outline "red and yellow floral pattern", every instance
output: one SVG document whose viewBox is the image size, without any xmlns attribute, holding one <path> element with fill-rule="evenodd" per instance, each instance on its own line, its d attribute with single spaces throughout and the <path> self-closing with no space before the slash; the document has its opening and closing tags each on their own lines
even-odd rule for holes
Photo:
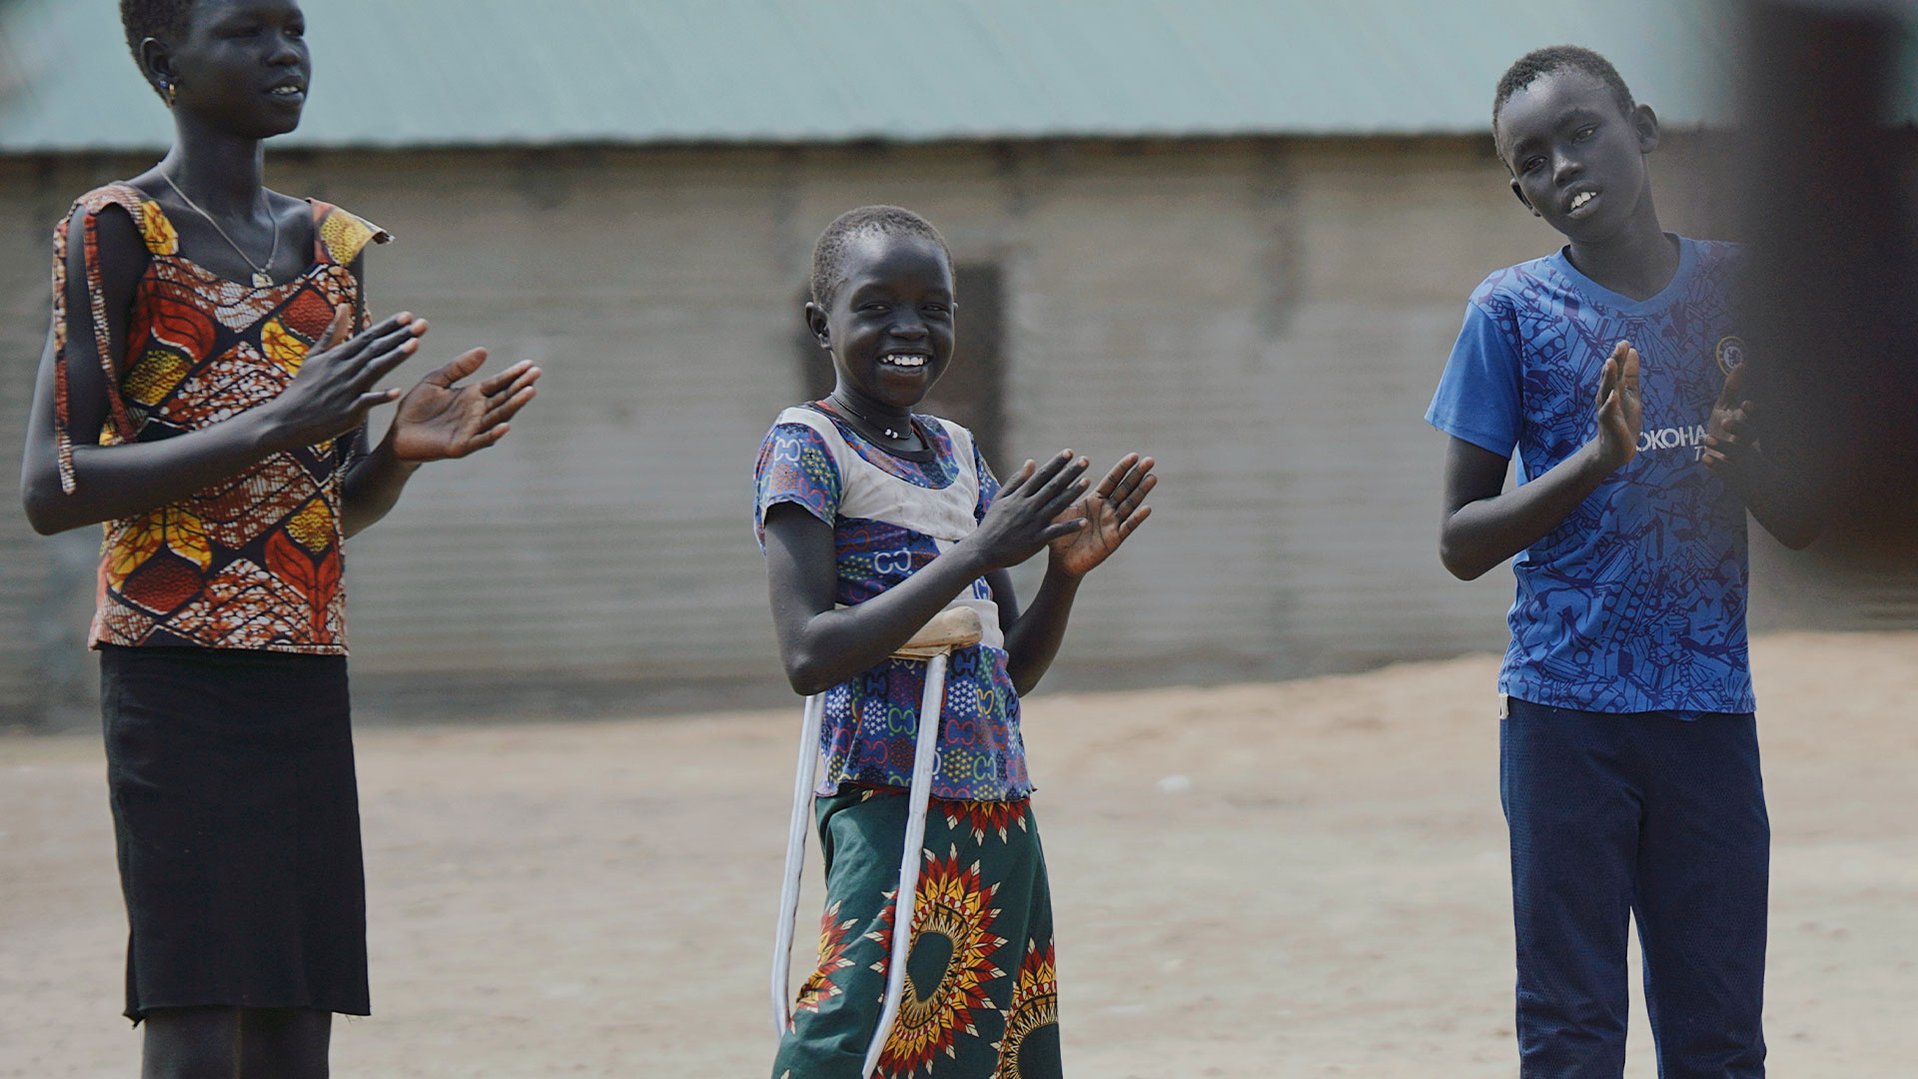
<svg viewBox="0 0 1918 1079">
<path fill-rule="evenodd" d="M 933 798 L 928 810 L 900 1010 L 882 1048 L 875 1079 L 1060 1079 L 1056 982 L 1049 892 L 1035 818 L 1026 800 L 1001 807 Z M 819 829 L 827 854 L 827 901 L 818 967 L 798 992 L 791 1031 L 783 1038 L 771 1074 L 841 1074 L 849 1051 L 866 1051 L 882 1012 L 895 926 L 900 841 L 906 827 L 909 800 L 901 789 L 867 787 L 819 799 Z"/>
<path fill-rule="evenodd" d="M 827 907 L 822 917 L 819 950 L 820 964 L 801 986 L 792 1012 L 818 1011 L 823 1002 L 844 994 L 844 989 L 832 980 L 833 974 L 856 965 L 847 953 L 857 938 L 853 931 L 858 922 L 856 917 L 839 920 L 841 902 L 834 902 Z"/>
<path fill-rule="evenodd" d="M 939 1055 L 955 1057 L 958 1034 L 979 1035 L 975 1016 L 996 1011 L 984 986 L 1006 975 L 991 958 L 1007 941 L 991 932 L 1000 911 L 991 905 L 998 886 L 984 882 L 977 860 L 962 868 L 956 847 L 940 858 L 928 851 L 916 892 L 911 930 L 914 951 L 925 945 L 929 936 L 941 937 L 950 954 L 935 984 L 919 987 L 908 974 L 899 1015 L 880 1059 L 880 1070 L 889 1075 L 910 1075 L 930 1067 Z M 895 904 L 889 903 L 880 923 L 868 937 L 890 949 Z M 887 964 L 883 959 L 873 968 L 883 975 Z"/>
<path fill-rule="evenodd" d="M 1011 1002 L 1005 1013 L 1005 1031 L 1003 1039 L 995 1046 L 999 1051 L 999 1064 L 991 1079 L 1028 1079 L 1021 1067 L 1022 1051 L 1029 1035 L 1046 1027 L 1056 1027 L 1059 1018 L 1057 973 L 1053 944 L 1049 941 L 1042 947 L 1037 940 L 1027 942 L 1026 956 L 1019 969 Z"/>
<path fill-rule="evenodd" d="M 384 231 L 334 207 L 314 201 L 314 260 L 306 273 L 284 284 L 258 287 L 220 278 L 180 254 L 177 233 L 159 205 L 128 184 L 101 188 L 82 197 L 87 291 L 95 313 L 96 347 L 111 391 L 101 445 L 165 439 L 218 423 L 270 401 L 284 390 L 341 305 L 364 315 L 354 263 L 366 245 L 391 239 Z M 178 502 L 106 525 L 93 642 L 132 646 L 160 644 L 332 654 L 346 651 L 340 487 L 354 439 L 339 439 L 270 456 L 241 473 Z M 112 356 L 105 325 L 94 221 L 110 205 L 130 214 L 150 254 L 130 312 L 122 363 Z M 63 488 L 74 488 L 64 308 L 68 225 L 60 224 L 55 245 L 56 410 Z"/>
<path fill-rule="evenodd" d="M 984 843 L 987 834 L 995 834 L 1002 843 L 1010 841 L 1010 829 L 1015 826 L 1025 832 L 1028 800 L 1010 802 L 960 801 L 946 802 L 948 827 L 958 830 L 962 825 L 969 829 L 975 843 Z"/>
</svg>

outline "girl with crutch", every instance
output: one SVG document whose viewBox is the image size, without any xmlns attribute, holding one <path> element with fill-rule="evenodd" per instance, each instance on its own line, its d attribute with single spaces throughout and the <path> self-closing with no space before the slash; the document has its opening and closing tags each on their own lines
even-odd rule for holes
<svg viewBox="0 0 1918 1079">
<path fill-rule="evenodd" d="M 825 398 L 783 411 L 762 445 L 756 470 L 756 524 L 766 553 L 773 615 L 784 665 L 795 691 L 819 697 L 818 781 L 813 813 L 825 857 L 827 894 L 818 967 L 800 988 L 771 1073 L 777 1079 L 913 1075 L 933 1065 L 951 1079 L 1059 1076 L 1056 977 L 1048 888 L 1019 727 L 1019 695 L 1034 687 L 1057 652 L 1081 578 L 1112 554 L 1151 513 L 1142 502 L 1156 483 L 1152 459 L 1128 454 L 1095 485 L 1085 475 L 1090 462 L 1065 450 L 1041 465 L 1028 461 L 1001 488 L 963 426 L 913 411 L 953 359 L 957 305 L 950 257 L 941 235 L 924 218 L 895 206 L 853 209 L 830 224 L 815 246 L 807 329 L 835 366 L 835 389 Z M 896 1022 L 880 1031 L 886 993 L 916 737 L 922 720 L 939 724 L 926 823 L 908 933 L 910 944 Z M 981 639 L 950 652 L 940 714 L 921 716 L 926 664 L 894 655 L 934 617 L 958 607 L 977 613 Z M 1006 570 L 1045 550 L 1048 572 L 1030 608 L 1020 610 Z M 876 1033 L 881 1038 L 873 1069 L 866 1063 Z"/>
</svg>

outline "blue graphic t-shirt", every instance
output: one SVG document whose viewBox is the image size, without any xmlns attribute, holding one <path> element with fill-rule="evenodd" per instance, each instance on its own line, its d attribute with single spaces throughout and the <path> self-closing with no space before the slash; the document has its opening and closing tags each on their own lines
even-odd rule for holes
<svg viewBox="0 0 1918 1079">
<path fill-rule="evenodd" d="M 1706 426 L 1728 371 L 1743 359 L 1731 304 L 1738 251 L 1731 245 L 1679 238 L 1680 262 L 1672 281 L 1658 294 L 1639 302 L 1605 289 L 1579 272 L 1562 252 L 1493 273 L 1476 289 L 1426 419 L 1441 431 L 1502 456 L 1520 452 L 1520 484 L 1544 474 L 1597 435 L 1597 392 L 1604 363 L 1621 338 L 1640 350 L 1643 421 L 1637 455 L 1514 562 L 1518 593 L 1508 619 L 1513 636 L 1499 678 L 1499 692 L 1548 706 L 1599 712 L 1744 713 L 1755 708 L 1746 647 L 1747 543 L 1744 505 L 1700 459 Z"/>
<path fill-rule="evenodd" d="M 816 404 L 787 410 L 764 438 L 755 469 L 755 528 L 763 548 L 765 513 L 780 502 L 798 505 L 833 528 L 837 571 L 835 602 L 845 607 L 864 602 L 899 584 L 973 530 L 998 491 L 998 484 L 964 428 L 930 416 L 912 417 L 926 451 L 900 454 L 873 443 L 826 406 Z M 953 800 L 1006 801 L 1023 799 L 1032 792 L 1019 725 L 1019 701 L 1011 680 L 990 587 L 982 577 L 953 603 L 978 609 L 987 635 L 980 643 L 954 652 L 949 662 L 932 789 L 934 797 Z M 926 666 L 923 662 L 890 659 L 826 691 L 821 736 L 822 774 L 817 794 L 836 794 L 842 782 L 903 788 L 910 784 Z"/>
</svg>

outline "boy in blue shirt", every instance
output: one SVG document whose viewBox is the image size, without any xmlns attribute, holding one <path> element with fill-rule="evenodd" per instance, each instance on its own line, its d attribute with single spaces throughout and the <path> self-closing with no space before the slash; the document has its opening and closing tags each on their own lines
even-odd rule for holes
<svg viewBox="0 0 1918 1079">
<path fill-rule="evenodd" d="M 1658 121 L 1600 55 L 1564 45 L 1523 56 L 1499 82 L 1493 135 L 1519 202 L 1571 241 L 1556 254 L 1493 273 L 1477 289 L 1426 419 L 1449 435 L 1440 558 L 1453 574 L 1470 580 L 1516 554 L 1517 597 L 1508 617 L 1513 636 L 1498 680 L 1509 713 L 1501 726 L 1501 795 L 1510 831 L 1517 955 L 1518 1036 L 1524 1076 L 1619 1077 L 1625 1064 L 1627 920 L 1637 916 L 1661 1079 L 1762 1076 L 1764 1052 L 1761 1024 L 1769 831 L 1762 793 L 1746 642 L 1746 510 L 1788 546 L 1804 547 L 1818 527 L 1787 475 L 1763 454 L 1742 389 L 1744 350 L 1732 301 L 1737 250 L 1664 233 L 1654 209 L 1646 157 L 1659 141 Z M 1518 487 L 1502 491 L 1514 447 L 1523 468 Z"/>
</svg>

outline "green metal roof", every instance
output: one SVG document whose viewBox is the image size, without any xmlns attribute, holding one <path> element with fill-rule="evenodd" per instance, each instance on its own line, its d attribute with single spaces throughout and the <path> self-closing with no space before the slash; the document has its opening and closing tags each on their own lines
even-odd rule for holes
<svg viewBox="0 0 1918 1079">
<path fill-rule="evenodd" d="M 1468 133 L 1486 130 L 1492 86 L 1508 62 L 1529 48 L 1571 40 L 1610 55 L 1640 97 L 1679 127 L 1724 121 L 1730 35 L 1708 0 L 1451 0 L 541 0 L 306 0 L 317 75 L 302 129 L 278 143 L 312 147 L 484 146 L 589 143 L 904 141 L 989 138 Z M 113 0 L 0 0 L 0 153 L 162 148 L 172 127 L 125 52 Z"/>
</svg>

